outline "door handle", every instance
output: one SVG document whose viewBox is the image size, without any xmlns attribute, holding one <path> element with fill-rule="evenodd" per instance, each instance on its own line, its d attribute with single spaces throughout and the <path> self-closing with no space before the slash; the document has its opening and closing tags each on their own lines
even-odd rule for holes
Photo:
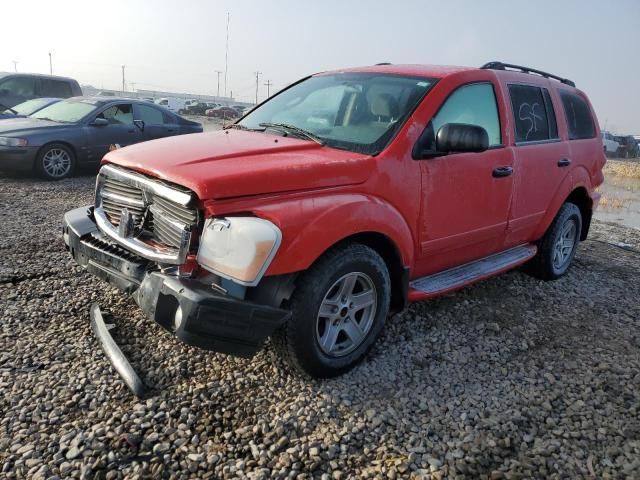
<svg viewBox="0 0 640 480">
<path fill-rule="evenodd" d="M 504 166 L 502 167 L 498 167 L 493 170 L 492 175 L 495 178 L 506 177 L 512 175 L 513 171 L 513 168 L 508 166 Z"/>
<path fill-rule="evenodd" d="M 565 167 L 570 165 L 571 164 L 571 160 L 565 158 L 558 161 L 557 164 L 558 167 Z"/>
</svg>

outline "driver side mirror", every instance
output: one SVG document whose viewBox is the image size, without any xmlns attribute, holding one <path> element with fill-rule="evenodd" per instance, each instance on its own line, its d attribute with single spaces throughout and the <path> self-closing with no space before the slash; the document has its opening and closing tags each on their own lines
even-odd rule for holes
<svg viewBox="0 0 640 480">
<path fill-rule="evenodd" d="M 482 127 L 475 125 L 453 123 L 449 123 L 442 126 L 438 131 L 436 135 L 436 151 L 446 153 L 459 153 L 470 152 L 475 153 L 482 152 L 488 149 L 489 145 L 489 140 L 487 131 Z"/>
<path fill-rule="evenodd" d="M 414 159 L 427 159 L 447 155 L 450 153 L 460 153 L 481 152 L 487 150 L 489 146 L 489 142 L 488 135 L 485 129 L 479 126 L 459 123 L 448 123 L 442 126 L 434 136 L 433 125 L 430 121 L 413 148 L 412 155 Z"/>
<path fill-rule="evenodd" d="M 103 127 L 109 125 L 109 121 L 103 118 L 95 118 L 89 125 L 97 127 Z"/>
</svg>

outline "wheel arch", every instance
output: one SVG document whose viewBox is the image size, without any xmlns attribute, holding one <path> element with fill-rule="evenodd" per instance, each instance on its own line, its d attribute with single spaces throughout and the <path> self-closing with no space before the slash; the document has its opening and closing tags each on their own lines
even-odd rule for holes
<svg viewBox="0 0 640 480">
<path fill-rule="evenodd" d="M 353 234 L 342 239 L 330 247 L 330 249 L 337 248 L 350 243 L 357 243 L 365 245 L 377 252 L 386 264 L 389 273 L 391 285 L 391 311 L 398 312 L 404 309 L 407 303 L 409 279 L 409 267 L 403 265 L 402 258 L 398 247 L 391 238 L 382 233 L 373 231 L 366 231 Z"/>
<path fill-rule="evenodd" d="M 576 188 L 569 194 L 564 203 L 573 203 L 579 208 L 582 218 L 582 225 L 580 239 L 582 242 L 587 238 L 590 226 L 593 212 L 593 202 L 586 188 L 582 186 Z"/>
<path fill-rule="evenodd" d="M 78 154 L 77 150 L 74 145 L 67 141 L 63 140 L 52 140 L 54 141 L 49 141 L 45 143 L 38 149 L 37 156 L 39 157 L 43 150 L 51 145 L 58 144 L 63 145 L 70 149 L 73 155 L 74 155 L 74 159 L 77 163 L 78 158 Z"/>
</svg>

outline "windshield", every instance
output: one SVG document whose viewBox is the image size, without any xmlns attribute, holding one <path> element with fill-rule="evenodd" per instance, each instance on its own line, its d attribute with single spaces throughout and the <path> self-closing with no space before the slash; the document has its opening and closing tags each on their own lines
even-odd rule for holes
<svg viewBox="0 0 640 480">
<path fill-rule="evenodd" d="M 69 123 L 74 123 L 80 120 L 96 109 L 98 105 L 97 102 L 86 100 L 64 100 L 46 107 L 32 115 L 32 117 L 49 120 L 56 122 Z"/>
<path fill-rule="evenodd" d="M 386 146 L 435 81 L 431 79 L 374 73 L 342 73 L 313 76 L 282 92 L 252 111 L 238 123 L 242 126 L 250 129 L 265 130 L 263 124 L 283 124 L 307 131 L 329 146 L 369 154 L 376 154 Z"/>
<path fill-rule="evenodd" d="M 51 102 L 51 100 L 47 98 L 41 98 L 37 99 L 32 99 L 17 105 L 11 108 L 16 112 L 17 115 L 29 115 Z M 10 110 L 7 110 L 3 113 L 10 113 Z"/>
</svg>

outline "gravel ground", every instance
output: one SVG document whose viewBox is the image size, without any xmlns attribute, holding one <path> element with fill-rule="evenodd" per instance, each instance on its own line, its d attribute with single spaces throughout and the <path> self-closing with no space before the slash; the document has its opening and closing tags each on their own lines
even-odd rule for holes
<svg viewBox="0 0 640 480">
<path fill-rule="evenodd" d="M 91 202 L 94 179 L 90 175 L 54 183 L 2 176 L 0 189 L 0 478 L 326 478 L 640 478 L 640 233 L 597 222 L 592 238 L 581 245 L 571 272 L 559 281 L 544 284 L 516 270 L 432 302 L 419 303 L 388 321 L 386 331 L 362 365 L 337 380 L 311 381 L 275 368 L 268 346 L 251 361 L 207 353 L 176 343 L 120 293 L 79 270 L 63 247 L 59 222 L 64 211 Z M 88 309 L 93 301 L 112 313 L 117 327 L 114 336 L 153 391 L 147 400 L 133 398 L 111 368 L 90 331 Z"/>
</svg>

